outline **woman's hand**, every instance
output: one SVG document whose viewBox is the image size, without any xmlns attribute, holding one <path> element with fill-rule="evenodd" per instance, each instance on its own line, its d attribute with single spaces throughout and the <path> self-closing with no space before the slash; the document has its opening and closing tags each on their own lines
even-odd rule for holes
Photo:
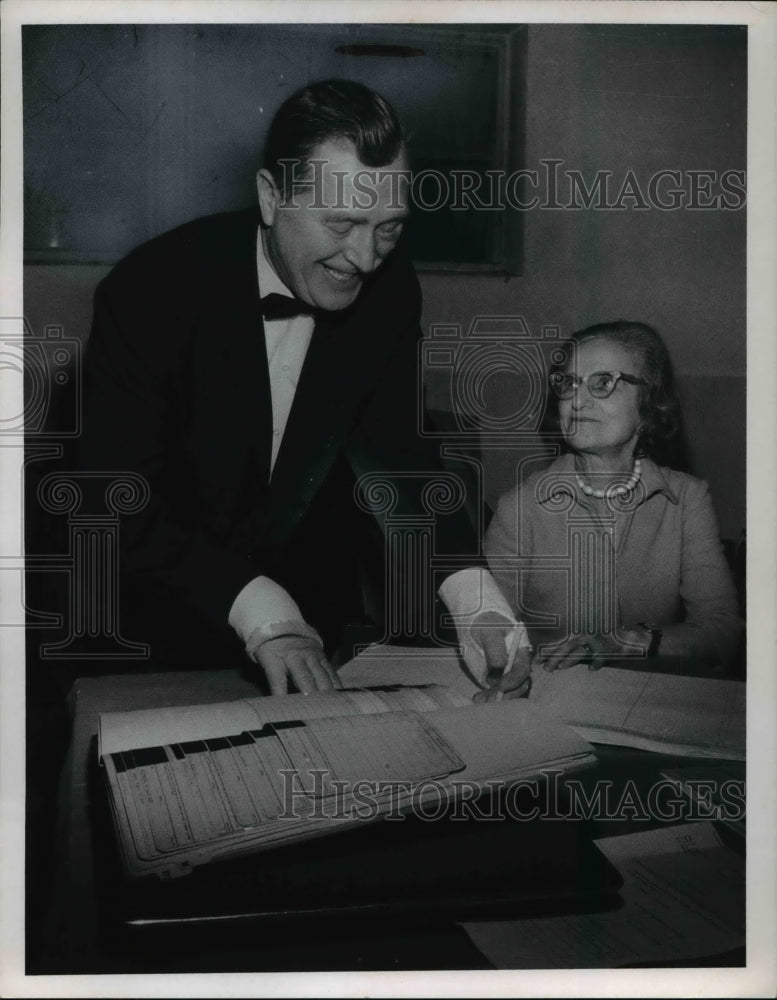
<svg viewBox="0 0 777 1000">
<path fill-rule="evenodd" d="M 645 632 L 640 629 L 620 629 L 617 638 L 610 634 L 582 634 L 576 635 L 552 647 L 544 646 L 541 655 L 537 659 L 537 664 L 547 671 L 563 670 L 583 663 L 587 664 L 590 670 L 598 670 L 610 659 L 638 654 L 640 649 L 646 652 L 648 644 L 645 640 Z"/>
</svg>

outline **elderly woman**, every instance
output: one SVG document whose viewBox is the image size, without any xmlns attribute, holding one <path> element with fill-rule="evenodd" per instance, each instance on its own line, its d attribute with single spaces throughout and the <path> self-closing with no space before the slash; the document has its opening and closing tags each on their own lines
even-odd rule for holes
<svg viewBox="0 0 777 1000">
<path fill-rule="evenodd" d="M 535 660 L 551 670 L 586 662 L 595 668 L 613 658 L 662 655 L 724 661 L 736 652 L 741 628 L 735 591 L 724 556 L 706 483 L 655 462 L 662 443 L 676 433 L 680 417 L 667 350 L 657 332 L 645 324 L 621 321 L 592 326 L 573 335 L 563 364 L 549 374 L 550 388 L 566 453 L 503 497 L 486 535 L 486 552 L 494 575 L 527 627 L 535 647 Z M 499 682 L 502 694 L 525 691 L 526 663 Z"/>
</svg>

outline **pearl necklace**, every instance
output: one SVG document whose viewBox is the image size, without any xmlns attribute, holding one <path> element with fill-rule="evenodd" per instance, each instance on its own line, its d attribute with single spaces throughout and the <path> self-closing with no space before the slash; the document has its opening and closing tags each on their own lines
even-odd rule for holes
<svg viewBox="0 0 777 1000">
<path fill-rule="evenodd" d="M 609 487 L 605 490 L 595 489 L 585 483 L 582 479 L 580 475 L 576 473 L 577 482 L 582 491 L 585 495 L 594 497 L 598 499 L 602 499 L 625 494 L 631 492 L 639 481 L 641 477 L 641 463 L 640 459 L 635 459 L 632 474 L 629 480 L 624 484 Z"/>
</svg>

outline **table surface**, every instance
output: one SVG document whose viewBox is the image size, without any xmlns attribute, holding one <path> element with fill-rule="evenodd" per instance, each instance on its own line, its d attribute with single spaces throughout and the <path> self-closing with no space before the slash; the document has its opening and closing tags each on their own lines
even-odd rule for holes
<svg viewBox="0 0 777 1000">
<path fill-rule="evenodd" d="M 234 670 L 89 677 L 77 681 L 69 697 L 74 729 L 60 784 L 56 872 L 40 950 L 28 972 L 52 974 L 87 974 L 135 972 L 300 971 L 411 969 L 486 969 L 492 967 L 453 919 L 405 916 L 401 921 L 379 918 L 356 922 L 340 921 L 300 940 L 294 929 L 233 929 L 227 941 L 167 934 L 155 942 L 148 936 L 127 952 L 126 943 L 106 946 L 104 919 L 100 905 L 97 878 L 94 813 L 95 789 L 90 779 L 96 769 L 96 736 L 100 712 L 211 703 L 258 695 L 257 684 Z M 587 774 L 619 782 L 655 780 L 661 768 L 678 763 L 678 758 L 615 747 L 596 747 L 600 765 Z M 593 836 L 610 836 L 634 830 L 633 822 L 623 819 L 593 822 Z"/>
</svg>

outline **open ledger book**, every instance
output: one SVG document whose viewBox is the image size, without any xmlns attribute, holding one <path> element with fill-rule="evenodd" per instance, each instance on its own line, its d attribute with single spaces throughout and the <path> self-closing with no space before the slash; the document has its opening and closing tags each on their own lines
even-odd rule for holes
<svg viewBox="0 0 777 1000">
<path fill-rule="evenodd" d="M 396 684 L 380 687 L 243 699 L 227 703 L 104 714 L 100 717 L 98 745 L 125 872 L 132 878 L 152 873 L 164 878 L 185 874 L 199 865 L 301 841 L 428 804 L 433 808 L 496 782 L 511 783 L 549 769 L 577 768 L 594 761 L 590 746 L 570 729 L 547 718 L 524 700 L 473 706 L 470 691 L 433 684 L 414 686 Z"/>
<path fill-rule="evenodd" d="M 588 740 L 688 756 L 745 760 L 745 685 L 739 682 L 611 668 L 593 672 L 582 666 L 552 673 L 535 670 L 530 698 L 473 706 L 475 687 L 461 669 L 454 651 L 373 647 L 339 670 L 347 691 L 245 699 L 228 703 L 104 714 L 100 717 L 99 749 L 125 869 L 130 876 L 184 874 L 196 866 L 318 836 L 394 813 L 466 795 L 497 782 L 509 783 L 550 770 L 569 770 L 594 761 Z"/>
</svg>

